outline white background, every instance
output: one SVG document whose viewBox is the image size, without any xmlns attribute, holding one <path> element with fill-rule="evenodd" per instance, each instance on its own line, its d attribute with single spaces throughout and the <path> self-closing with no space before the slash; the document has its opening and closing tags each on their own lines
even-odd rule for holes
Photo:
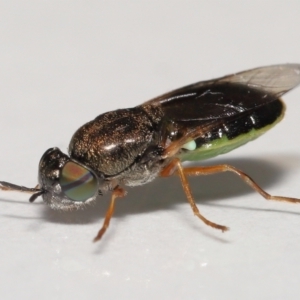
<svg viewBox="0 0 300 300">
<path fill-rule="evenodd" d="M 42 154 L 50 147 L 57 146 L 66 152 L 71 136 L 78 127 L 101 113 L 114 109 L 133 106 L 172 89 L 201 80 L 209 79 L 259 66 L 291 62 L 300 63 L 300 0 L 290 1 L 22 1 L 3 1 L 0 5 L 0 123 L 1 129 L 0 158 L 0 179 L 32 187 L 37 183 L 37 165 Z M 193 215 L 177 178 L 159 179 L 148 185 L 128 190 L 128 197 L 119 200 L 109 229 L 103 240 L 95 244 L 91 242 L 101 225 L 109 200 L 108 196 L 100 198 L 98 204 L 83 211 L 68 213 L 52 211 L 42 203 L 40 198 L 33 204 L 29 204 L 27 194 L 0 192 L 0 299 L 298 299 L 300 292 L 300 206 L 284 203 L 267 202 L 233 175 L 224 174 L 191 179 L 192 190 L 200 209 L 207 218 L 232 228 L 228 233 L 222 233 L 207 227 Z M 260 139 L 205 164 L 227 163 L 235 165 L 251 175 L 270 193 L 289 196 L 300 197 L 300 136 L 299 132 L 300 92 L 300 87 L 286 96 L 287 112 L 284 121 Z"/>
</svg>

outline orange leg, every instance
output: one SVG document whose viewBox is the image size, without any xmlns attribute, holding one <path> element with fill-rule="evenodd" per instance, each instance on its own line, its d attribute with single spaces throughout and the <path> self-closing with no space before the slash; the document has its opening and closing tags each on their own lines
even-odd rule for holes
<svg viewBox="0 0 300 300">
<path fill-rule="evenodd" d="M 184 191 L 187 197 L 187 199 L 195 215 L 199 218 L 207 225 L 220 230 L 224 232 L 225 231 L 229 230 L 229 228 L 225 226 L 214 223 L 204 217 L 200 212 L 193 198 L 189 184 L 185 175 L 185 169 L 183 168 L 179 159 L 174 159 L 169 165 L 164 168 L 160 174 L 160 176 L 165 177 L 169 176 L 174 173 L 175 170 L 178 175 L 179 175 Z"/>
<path fill-rule="evenodd" d="M 126 191 L 123 189 L 119 187 L 116 187 L 113 191 L 109 207 L 106 213 L 105 217 L 104 222 L 96 237 L 95 237 L 93 241 L 95 242 L 100 240 L 107 229 L 109 225 L 110 221 L 111 218 L 114 212 L 115 202 L 116 198 L 120 198 L 125 196 L 126 195 Z"/>
<path fill-rule="evenodd" d="M 300 203 L 300 199 L 281 196 L 274 196 L 269 194 L 265 191 L 249 176 L 235 167 L 228 165 L 225 164 L 221 165 L 212 166 L 204 167 L 192 167 L 184 168 L 184 174 L 188 176 L 192 176 L 207 175 L 216 173 L 227 172 L 232 172 L 236 174 L 246 183 L 252 188 L 256 191 L 267 200 L 283 201 L 293 203 Z"/>
<path fill-rule="evenodd" d="M 224 231 L 228 230 L 228 228 L 224 226 L 216 224 L 208 220 L 202 216 L 197 207 L 193 198 L 186 176 L 193 176 L 206 175 L 223 172 L 232 172 L 236 174 L 247 184 L 261 195 L 267 200 L 284 201 L 292 203 L 300 203 L 300 199 L 280 196 L 273 196 L 264 191 L 251 177 L 239 170 L 232 166 L 228 165 L 220 165 L 204 167 L 191 167 L 183 168 L 179 159 L 175 159 L 163 169 L 160 175 L 163 177 L 169 176 L 175 172 L 180 178 L 185 193 L 195 215 L 199 217 L 205 224 L 214 228 Z"/>
</svg>

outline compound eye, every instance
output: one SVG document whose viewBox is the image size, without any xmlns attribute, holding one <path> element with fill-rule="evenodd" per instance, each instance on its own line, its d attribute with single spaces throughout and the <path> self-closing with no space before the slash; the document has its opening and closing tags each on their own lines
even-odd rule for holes
<svg viewBox="0 0 300 300">
<path fill-rule="evenodd" d="M 98 182 L 96 177 L 91 171 L 76 163 L 72 161 L 68 161 L 61 170 L 61 174 L 59 180 L 60 186 L 61 184 L 62 191 L 70 200 L 75 201 L 79 201 L 83 202 L 95 196 L 98 190 Z"/>
</svg>

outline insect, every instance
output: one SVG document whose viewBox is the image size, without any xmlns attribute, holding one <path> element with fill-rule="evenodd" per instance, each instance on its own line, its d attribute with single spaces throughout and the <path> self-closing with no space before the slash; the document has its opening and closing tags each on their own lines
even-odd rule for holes
<svg viewBox="0 0 300 300">
<path fill-rule="evenodd" d="M 79 209 L 95 201 L 101 195 L 111 191 L 111 200 L 102 226 L 94 240 L 99 241 L 108 227 L 114 211 L 115 201 L 118 197 L 124 197 L 126 193 L 123 186 L 134 186 L 146 184 L 159 176 L 166 177 L 174 174 L 178 175 L 189 203 L 195 215 L 207 225 L 225 232 L 229 228 L 213 222 L 205 218 L 198 209 L 191 192 L 187 177 L 210 174 L 229 171 L 235 173 L 247 184 L 268 200 L 286 201 L 293 203 L 300 203 L 300 199 L 269 195 L 246 174 L 230 165 L 200 166 L 186 168 L 182 166 L 182 161 L 200 161 L 228 152 L 258 137 L 274 126 L 283 118 L 285 107 L 279 97 L 300 84 L 300 64 L 284 64 L 257 68 L 212 80 L 200 82 L 172 91 L 133 108 L 111 111 L 100 115 L 77 130 L 70 141 L 69 154 L 65 154 L 57 148 L 50 148 L 44 153 L 39 163 L 38 184 L 35 188 L 29 188 L 2 181 L 0 183 L 0 189 L 32 193 L 29 202 L 34 201 L 38 196 L 42 196 L 44 202 L 54 209 L 65 210 Z"/>
</svg>

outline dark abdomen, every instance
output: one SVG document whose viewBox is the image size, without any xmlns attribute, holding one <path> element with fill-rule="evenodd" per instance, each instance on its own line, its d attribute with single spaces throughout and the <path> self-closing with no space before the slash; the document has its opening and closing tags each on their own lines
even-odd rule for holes
<svg viewBox="0 0 300 300">
<path fill-rule="evenodd" d="M 192 151 L 185 151 L 178 156 L 183 160 L 201 160 L 210 158 L 230 151 L 250 141 L 255 139 L 277 124 L 282 118 L 284 114 L 285 107 L 282 101 L 278 99 L 272 102 L 263 105 L 241 114 L 237 117 L 224 119 L 225 120 L 212 130 L 204 135 L 195 139 L 196 145 L 196 149 Z"/>
</svg>

